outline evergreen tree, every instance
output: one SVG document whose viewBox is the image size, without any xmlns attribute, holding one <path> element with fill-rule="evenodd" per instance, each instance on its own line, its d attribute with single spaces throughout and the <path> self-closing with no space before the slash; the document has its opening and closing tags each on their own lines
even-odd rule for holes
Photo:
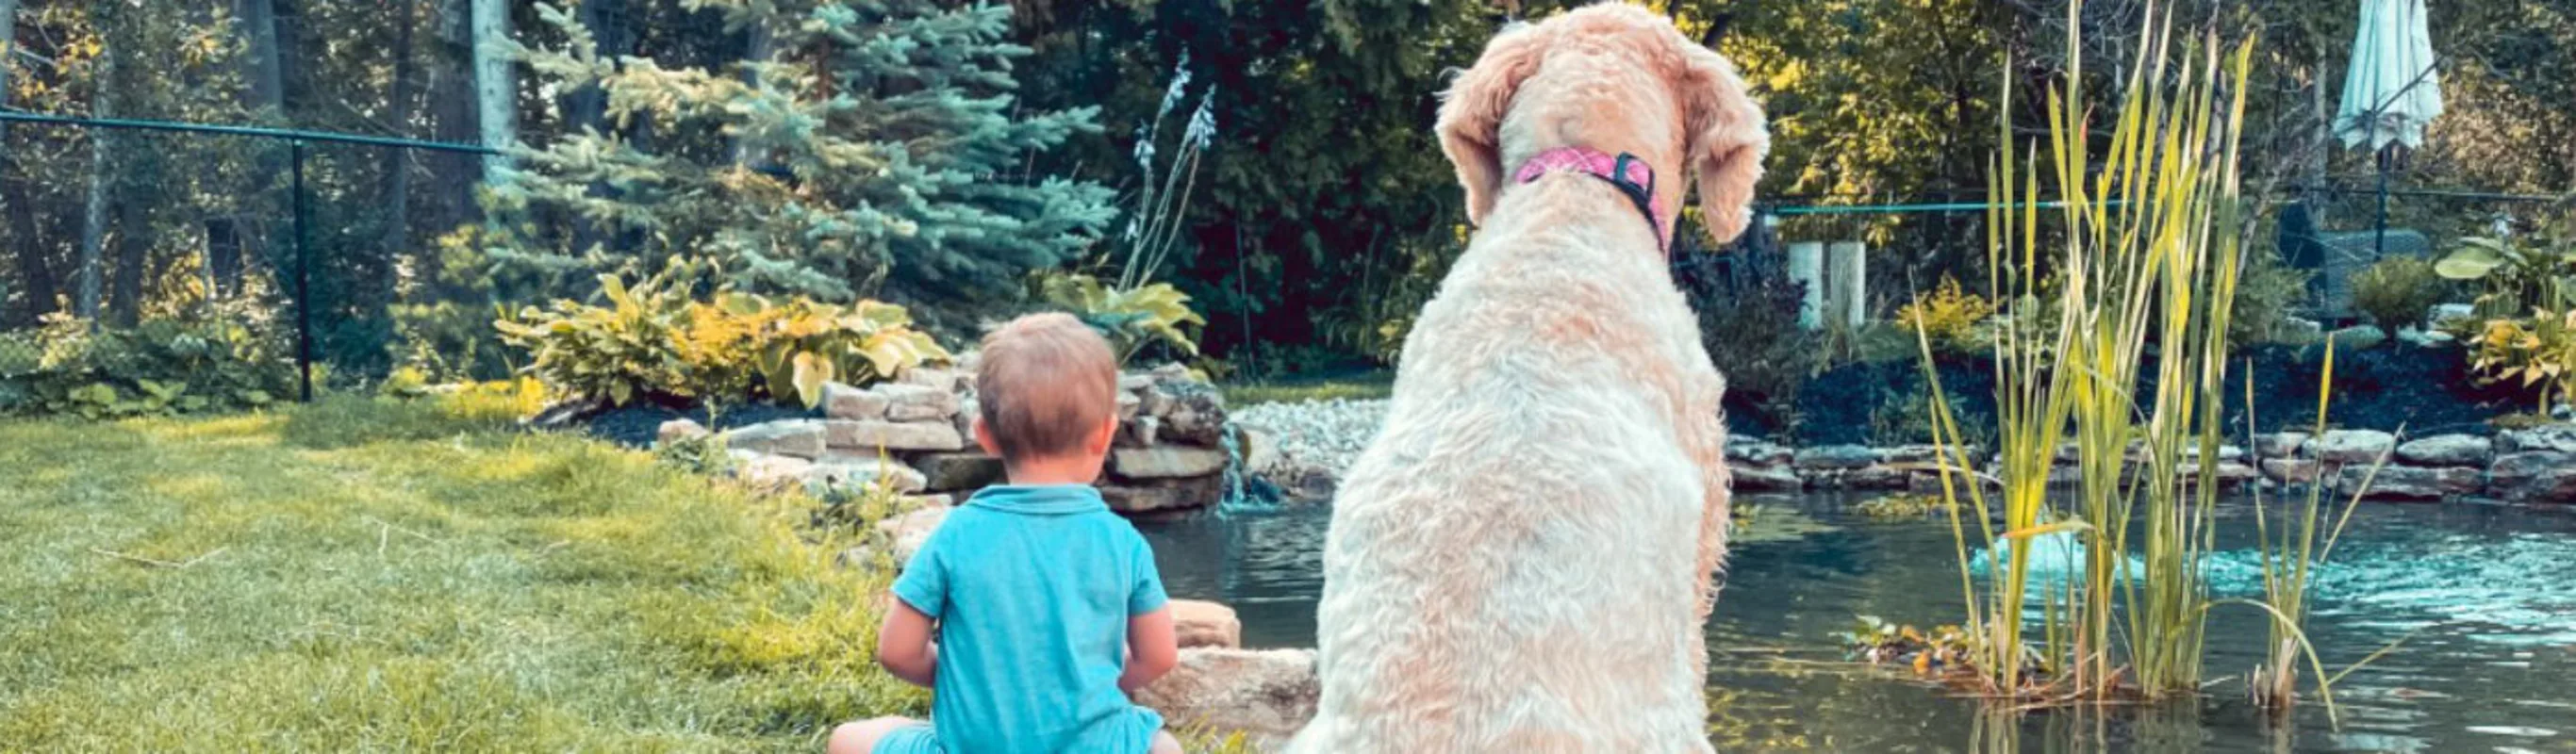
<svg viewBox="0 0 2576 754">
<path fill-rule="evenodd" d="M 1017 296 L 1028 270 L 1050 267 L 1084 250 L 1114 215 L 1109 192 L 1092 184 L 1020 174 L 1031 155 L 1095 127 L 1093 108 L 1017 113 L 1009 63 L 1029 51 L 1005 41 L 1011 10 L 982 3 L 961 7 L 935 0 L 710 0 L 730 34 L 767 40 L 729 70 L 665 66 L 648 57 L 605 57 L 574 11 L 540 5 L 539 17 L 563 34 L 560 43 L 517 49 L 536 79 L 558 92 L 594 87 L 604 95 L 607 129 L 585 128 L 516 155 L 516 165 L 501 169 L 490 194 L 496 221 L 511 240 L 496 256 L 561 269 L 651 271 L 680 256 L 712 259 L 736 288 L 836 299 L 881 295 L 951 316 Z"/>
</svg>

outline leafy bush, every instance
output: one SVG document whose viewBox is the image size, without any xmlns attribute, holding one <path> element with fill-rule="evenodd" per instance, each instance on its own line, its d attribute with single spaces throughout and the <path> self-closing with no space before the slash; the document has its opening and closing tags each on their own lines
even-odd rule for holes
<svg viewBox="0 0 2576 754">
<path fill-rule="evenodd" d="M 2400 329 L 2423 321 L 2431 307 L 2442 302 L 2448 292 L 2441 277 L 2435 273 L 2434 265 L 2419 259 L 2399 257 L 2380 260 L 2351 278 L 2353 305 L 2383 331 L 2394 336 Z"/>
<path fill-rule="evenodd" d="M 296 387 L 288 343 L 264 311 L 251 304 L 194 307 L 178 315 L 144 320 L 133 328 L 92 330 L 89 322 L 56 315 L 37 331 L 0 334 L 0 413 L 44 415 L 73 414 L 92 419 L 232 410 L 266 406 Z"/>
<path fill-rule="evenodd" d="M 2308 281 L 2313 273 L 2289 265 L 2273 253 L 2249 253 L 2240 273 L 2228 326 L 2228 341 L 2231 349 L 2240 350 L 2280 340 L 2285 336 L 2288 323 L 2308 297 Z"/>
<path fill-rule="evenodd" d="M 2466 238 L 2459 240 L 2460 247 L 2434 266 L 2437 273 L 2448 279 L 2480 282 L 2485 292 L 2476 300 L 2478 313 L 2488 317 L 2517 316 L 2534 307 L 2557 309 L 2567 308 L 2576 294 L 2576 220 L 2561 220 L 2535 235 L 2522 238 Z"/>
<path fill-rule="evenodd" d="M 914 329 L 904 307 L 869 300 L 846 306 L 797 298 L 778 300 L 748 294 L 720 293 L 713 302 L 698 302 L 690 294 L 698 269 L 684 263 L 629 287 L 612 274 L 599 277 L 607 307 L 558 300 L 546 311 L 530 307 L 516 320 L 493 322 L 507 343 L 528 350 L 534 358 L 525 370 L 559 389 L 624 405 L 642 397 L 676 403 L 699 401 L 721 403 L 760 397 L 798 400 L 808 407 L 820 404 L 823 384 L 834 381 L 861 385 L 889 378 L 911 366 L 946 361 L 950 355 L 927 334 Z"/>
<path fill-rule="evenodd" d="M 1965 292 L 1956 278 L 1944 277 L 1942 284 L 1929 293 L 1919 295 L 1898 310 L 1897 320 L 1899 324 L 1923 336 L 1937 353 L 1964 355 L 1979 353 L 1989 348 L 1993 340 L 1986 331 L 1986 325 L 1997 309 L 1984 297 Z"/>
<path fill-rule="evenodd" d="M 1191 298 L 1168 283 L 1151 283 L 1128 287 L 1105 285 L 1090 275 L 1056 272 L 1039 277 L 1039 295 L 1043 300 L 1072 314 L 1113 342 L 1123 363 L 1151 343 L 1160 342 L 1185 355 L 1195 356 L 1198 352 L 1196 343 L 1184 327 L 1204 325 L 1206 320 L 1188 306 Z"/>
<path fill-rule="evenodd" d="M 2511 381 L 2527 387 L 2548 383 L 2542 404 L 2544 410 L 2553 402 L 2567 402 L 2576 398 L 2576 309 L 2555 312 L 2545 309 L 2536 309 L 2529 319 L 2491 319 L 2474 344 L 2473 367 L 2495 381 Z"/>
<path fill-rule="evenodd" d="M 692 302 L 679 266 L 629 287 L 615 275 L 598 276 L 607 307 L 557 300 L 548 311 L 530 307 L 521 313 L 520 321 L 502 320 L 492 323 L 507 344 L 529 351 L 534 360 L 524 369 L 558 389 L 623 405 L 642 397 L 661 395 L 692 397 L 693 390 L 680 349 Z"/>
<path fill-rule="evenodd" d="M 1727 377 L 1729 401 L 1750 409 L 1762 421 L 1782 431 L 1794 427 L 1798 419 L 1797 396 L 1805 384 L 1824 364 L 1825 349 L 1818 348 L 1815 335 L 1801 328 L 1798 317 L 1804 301 L 1804 285 L 1783 276 L 1769 276 L 1733 291 L 1713 293 L 1697 303 L 1704 348 Z"/>
</svg>

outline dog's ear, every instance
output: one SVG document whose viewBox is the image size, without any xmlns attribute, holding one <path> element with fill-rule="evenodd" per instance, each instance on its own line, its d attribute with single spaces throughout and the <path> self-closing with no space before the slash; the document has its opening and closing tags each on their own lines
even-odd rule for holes
<svg viewBox="0 0 2576 754">
<path fill-rule="evenodd" d="M 1469 223 L 1479 226 L 1494 206 L 1504 168 L 1500 164 L 1500 125 L 1520 84 L 1538 70 L 1543 48 L 1537 32 L 1517 24 L 1507 28 L 1490 42 L 1474 66 L 1458 75 L 1444 94 L 1436 129 L 1444 153 L 1454 166 L 1465 193 Z"/>
<path fill-rule="evenodd" d="M 1742 234 L 1750 222 L 1750 205 L 1770 143 L 1765 114 L 1758 103 L 1753 101 L 1734 65 L 1716 52 L 1684 42 L 1687 69 L 1681 77 L 1687 143 L 1685 161 L 1695 173 L 1703 222 L 1717 244 L 1729 243 Z"/>
</svg>

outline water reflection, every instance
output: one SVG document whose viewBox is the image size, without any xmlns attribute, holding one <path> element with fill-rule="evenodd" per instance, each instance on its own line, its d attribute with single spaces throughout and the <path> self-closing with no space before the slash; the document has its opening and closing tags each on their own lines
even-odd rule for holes
<svg viewBox="0 0 2576 754">
<path fill-rule="evenodd" d="M 2544 511 L 2453 506 L 2372 505 L 2357 513 L 2340 549 L 2318 578 L 2312 636 L 2329 671 L 2338 671 L 2403 637 L 2403 645 L 2343 679 L 2336 690 L 2342 729 L 2329 725 L 2322 705 L 2308 699 L 2284 725 L 2271 725 L 2243 699 L 2240 675 L 2262 660 L 2263 618 L 2247 608 L 2222 608 L 2212 616 L 2209 669 L 2219 679 L 2201 699 L 2147 709 L 2064 710 L 2000 716 L 1887 668 L 1848 663 L 1833 637 L 1862 613 L 1926 626 L 1960 618 L 1956 553 L 1945 524 L 1932 520 L 1884 523 L 1846 514 L 1844 497 L 1766 499 L 1770 511 L 1798 511 L 1811 519 L 1791 537 L 1745 537 L 1731 559 L 1729 581 L 1711 628 L 1711 737 L 1724 751 L 2065 752 L 2126 751 L 2313 752 L 2576 751 L 2576 640 L 2576 516 Z M 1314 601 L 1320 590 L 1320 550 L 1330 515 L 1323 507 L 1285 507 L 1274 511 L 1143 524 L 1174 596 L 1222 600 L 1236 607 L 1252 646 L 1312 646 Z M 2218 593 L 2251 594 L 2260 585 L 2237 582 L 2253 545 L 2250 523 L 2223 533 L 2213 575 Z"/>
</svg>

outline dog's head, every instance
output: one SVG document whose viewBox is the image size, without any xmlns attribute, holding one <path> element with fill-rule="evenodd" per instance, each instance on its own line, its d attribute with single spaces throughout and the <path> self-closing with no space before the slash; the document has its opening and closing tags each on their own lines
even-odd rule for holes
<svg viewBox="0 0 2576 754">
<path fill-rule="evenodd" d="M 1583 146 L 1611 153 L 1627 152 L 1648 160 L 1657 171 L 1657 195 L 1665 207 L 1679 207 L 1683 171 L 1695 172 L 1705 224 L 1720 244 L 1735 239 L 1749 223 L 1749 207 L 1769 143 L 1765 117 L 1730 61 L 1679 34 L 1668 19 L 1634 6 L 1603 3 L 1532 23 L 1511 25 L 1491 40 L 1475 65 L 1458 76 L 1446 94 L 1435 130 L 1465 189 L 1470 222 L 1481 225 L 1494 204 L 1508 170 L 1542 150 L 1562 146 Z"/>
</svg>

